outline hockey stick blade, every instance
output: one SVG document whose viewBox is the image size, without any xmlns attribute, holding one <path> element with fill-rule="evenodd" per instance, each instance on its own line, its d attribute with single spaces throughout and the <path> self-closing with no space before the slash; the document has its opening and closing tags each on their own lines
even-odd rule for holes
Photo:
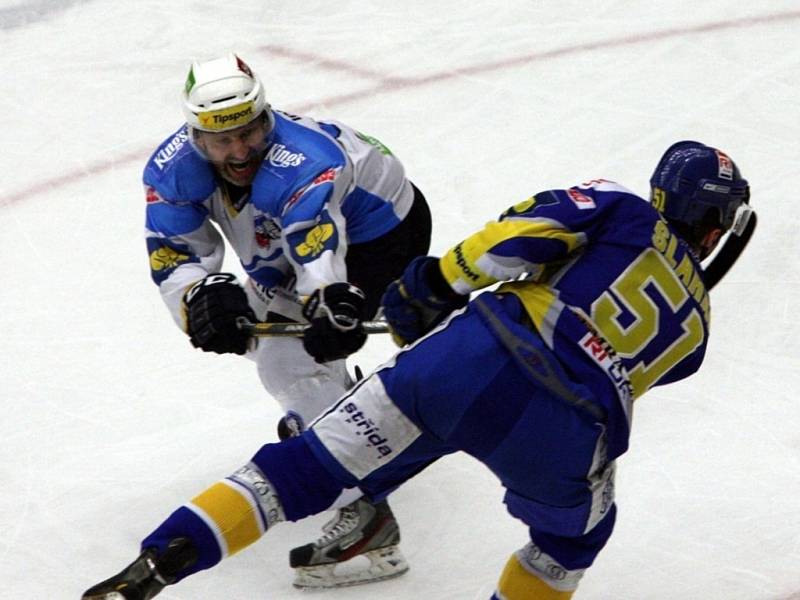
<svg viewBox="0 0 800 600">
<path fill-rule="evenodd" d="M 286 323 L 278 322 L 274 323 L 264 322 L 253 323 L 241 317 L 237 322 L 240 329 L 247 331 L 255 338 L 280 336 L 289 337 L 301 337 L 305 331 L 309 327 L 307 324 L 295 323 Z M 384 321 L 365 321 L 361 323 L 367 334 L 385 333 L 389 332 L 388 324 Z"/>
</svg>

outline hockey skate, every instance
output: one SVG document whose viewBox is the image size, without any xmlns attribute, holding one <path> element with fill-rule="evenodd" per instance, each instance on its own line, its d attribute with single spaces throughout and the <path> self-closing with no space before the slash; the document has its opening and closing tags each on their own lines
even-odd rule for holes
<svg viewBox="0 0 800 600">
<path fill-rule="evenodd" d="M 399 527 L 386 500 L 373 505 L 363 498 L 358 500 L 338 510 L 336 516 L 323 527 L 324 535 L 315 542 L 293 549 L 290 554 L 290 564 L 295 570 L 294 586 L 300 588 L 326 588 L 347 586 L 384 580 L 398 576 L 406 572 L 409 567 L 398 546 L 400 539 Z"/>
<path fill-rule="evenodd" d="M 195 549 L 187 538 L 178 538 L 172 540 L 162 556 L 158 557 L 152 548 L 145 549 L 136 560 L 118 574 L 92 587 L 82 595 L 82 600 L 149 600 L 161 592 L 164 587 L 175 581 L 175 575 L 193 564 L 197 559 L 197 554 Z"/>
</svg>

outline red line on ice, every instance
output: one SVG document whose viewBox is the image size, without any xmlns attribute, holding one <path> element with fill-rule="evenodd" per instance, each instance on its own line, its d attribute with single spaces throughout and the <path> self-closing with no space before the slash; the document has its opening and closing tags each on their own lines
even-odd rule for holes
<svg viewBox="0 0 800 600">
<path fill-rule="evenodd" d="M 752 27 L 767 24 L 783 22 L 800 18 L 800 11 L 789 11 L 767 15 L 747 17 L 680 28 L 673 28 L 627 36 L 572 45 L 444 71 L 420 77 L 393 77 L 339 60 L 331 59 L 301 51 L 272 45 L 262 46 L 257 49 L 271 55 L 316 66 L 329 70 L 345 72 L 374 82 L 372 86 L 358 91 L 325 97 L 318 100 L 291 106 L 288 110 L 301 113 L 318 106 L 331 107 L 395 91 L 432 84 L 467 76 L 498 71 L 532 63 L 581 53 L 640 44 L 688 35 Z M 80 171 L 51 178 L 9 194 L 0 200 L 0 208 L 6 207 L 42 193 L 69 185 L 87 176 L 106 172 L 116 167 L 139 161 L 143 162 L 154 148 L 148 148 L 91 164 Z"/>
</svg>

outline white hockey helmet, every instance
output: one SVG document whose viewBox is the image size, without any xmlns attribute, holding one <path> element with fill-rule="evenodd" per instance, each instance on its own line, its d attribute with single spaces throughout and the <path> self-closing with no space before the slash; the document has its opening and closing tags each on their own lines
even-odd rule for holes
<svg viewBox="0 0 800 600">
<path fill-rule="evenodd" d="M 266 111 L 268 123 L 271 129 L 272 117 L 269 105 L 266 101 L 262 83 L 245 62 L 233 52 L 223 57 L 201 62 L 194 61 L 187 76 L 183 94 L 183 110 L 187 123 L 191 129 L 212 132 L 219 132 L 243 126 L 261 116 Z"/>
</svg>

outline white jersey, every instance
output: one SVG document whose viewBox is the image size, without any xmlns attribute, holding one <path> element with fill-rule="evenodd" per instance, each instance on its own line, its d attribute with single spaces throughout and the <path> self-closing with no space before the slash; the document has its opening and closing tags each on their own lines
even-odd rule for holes
<svg viewBox="0 0 800 600">
<path fill-rule="evenodd" d="M 189 141 L 186 125 L 163 142 L 150 159 L 143 174 L 146 196 L 146 235 L 152 277 L 176 322 L 184 329 L 181 299 L 187 286 L 222 268 L 225 237 L 238 256 L 243 267 L 252 280 L 267 290 L 277 287 L 295 275 L 297 292 L 303 296 L 326 284 L 347 279 L 345 256 L 349 245 L 370 241 L 392 230 L 406 217 L 413 201 L 413 190 L 399 161 L 380 142 L 338 122 L 319 122 L 274 111 L 275 128 L 268 134 L 266 156 L 250 188 L 238 188 L 223 181 Z"/>
</svg>

